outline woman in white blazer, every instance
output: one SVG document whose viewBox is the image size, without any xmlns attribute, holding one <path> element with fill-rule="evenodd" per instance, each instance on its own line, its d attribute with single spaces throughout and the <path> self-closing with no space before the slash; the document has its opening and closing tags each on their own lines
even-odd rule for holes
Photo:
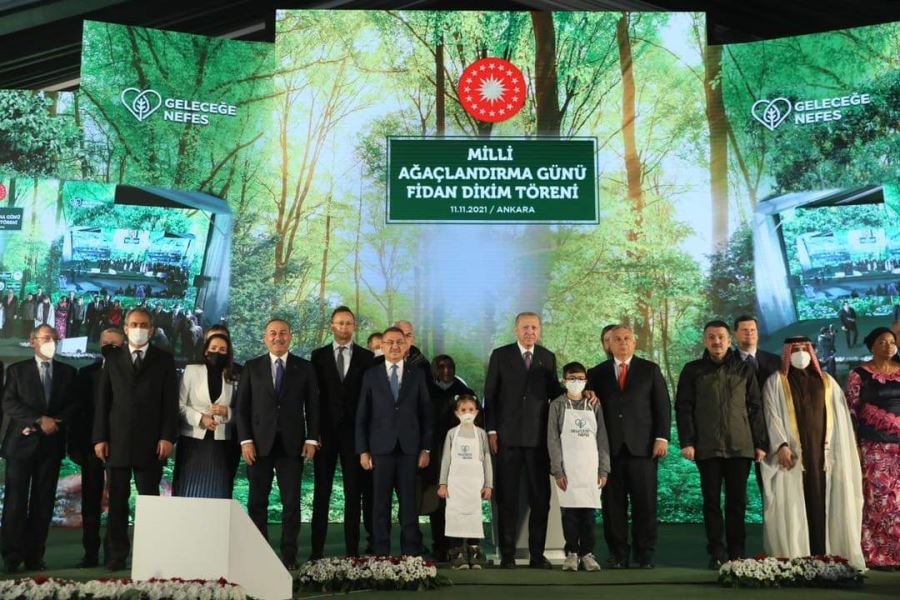
<svg viewBox="0 0 900 600">
<path fill-rule="evenodd" d="M 233 356 L 230 339 L 222 334 L 213 334 L 205 341 L 202 363 L 186 365 L 180 388 L 180 436 L 177 447 L 172 495 L 178 496 L 215 498 L 232 498 L 236 441 L 232 424 L 235 383 L 233 375 Z"/>
</svg>

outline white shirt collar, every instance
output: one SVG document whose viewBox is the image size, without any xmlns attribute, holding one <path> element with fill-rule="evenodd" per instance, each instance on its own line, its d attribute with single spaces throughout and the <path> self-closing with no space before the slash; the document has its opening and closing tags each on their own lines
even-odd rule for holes
<svg viewBox="0 0 900 600">
<path fill-rule="evenodd" d="M 752 356 L 755 358 L 758 351 L 758 349 L 754 348 L 752 352 L 742 350 L 742 349 L 738 348 L 738 350 L 742 360 L 746 360 L 748 356 Z"/>
<path fill-rule="evenodd" d="M 634 357 L 633 355 L 624 361 L 614 357 L 614 359 L 616 367 L 618 367 L 622 364 L 624 363 L 628 367 L 630 367 L 630 363 Z"/>
<path fill-rule="evenodd" d="M 282 356 L 277 356 L 270 352 L 269 353 L 270 361 L 272 368 L 274 368 L 276 360 L 280 358 L 285 366 L 287 362 L 289 353 L 287 353 Z"/>
<path fill-rule="evenodd" d="M 134 351 L 140 351 L 142 354 L 142 358 L 145 358 L 149 347 L 149 342 L 142 347 L 135 346 L 128 342 L 128 346 L 129 354 L 133 357 Z"/>
<path fill-rule="evenodd" d="M 536 345 L 531 347 L 530 349 L 525 347 L 519 342 L 517 340 L 517 345 L 520 351 L 520 354 L 524 356 L 525 351 L 526 352 L 531 352 L 532 356 L 534 355 L 534 350 L 535 352 Z"/>
<path fill-rule="evenodd" d="M 385 359 L 385 364 L 386 372 L 389 377 L 391 372 L 391 367 L 395 364 L 398 366 L 397 372 L 398 378 L 402 379 L 404 368 L 405 360 L 401 359 L 398 363 L 392 363 L 389 360 Z"/>
<path fill-rule="evenodd" d="M 338 343 L 339 342 L 333 341 L 332 346 L 334 352 L 337 353 L 339 348 L 339 347 L 343 346 L 347 349 L 347 353 L 352 352 L 352 344 L 353 346 L 352 339 L 351 341 L 345 344 L 340 344 Z"/>
<path fill-rule="evenodd" d="M 52 365 L 53 361 L 52 360 L 48 360 L 40 357 L 36 355 L 35 353 L 34 358 L 38 366 L 39 371 L 43 362 L 47 362 L 50 364 L 50 368 L 52 371 Z"/>
</svg>

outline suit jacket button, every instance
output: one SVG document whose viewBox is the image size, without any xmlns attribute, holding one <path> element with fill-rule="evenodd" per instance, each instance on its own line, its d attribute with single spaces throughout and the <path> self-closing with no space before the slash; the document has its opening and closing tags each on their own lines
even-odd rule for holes
<svg viewBox="0 0 900 600">
<path fill-rule="evenodd" d="M 523 395 L 522 399 L 525 400 L 527 399 L 527 396 L 525 395 Z"/>
<path fill-rule="evenodd" d="M 621 414 L 618 415 L 619 418 L 623 418 L 623 415 Z"/>
</svg>

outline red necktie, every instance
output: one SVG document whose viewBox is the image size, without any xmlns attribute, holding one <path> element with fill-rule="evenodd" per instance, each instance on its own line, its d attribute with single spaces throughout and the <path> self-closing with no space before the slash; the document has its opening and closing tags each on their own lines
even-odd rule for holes
<svg viewBox="0 0 900 600">
<path fill-rule="evenodd" d="M 624 390 L 626 379 L 628 366 L 625 362 L 619 364 L 619 376 L 618 381 L 620 390 Z"/>
</svg>

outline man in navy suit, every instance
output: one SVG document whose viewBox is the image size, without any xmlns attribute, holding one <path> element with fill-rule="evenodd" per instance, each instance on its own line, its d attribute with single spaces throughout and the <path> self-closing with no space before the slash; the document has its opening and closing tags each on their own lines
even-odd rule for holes
<svg viewBox="0 0 900 600">
<path fill-rule="evenodd" d="M 24 561 L 27 570 L 43 570 L 45 566 L 43 559 L 47 536 L 55 502 L 60 465 L 66 450 L 66 430 L 77 408 L 72 392 L 76 369 L 54 359 L 56 331 L 48 325 L 41 325 L 32 331 L 30 338 L 35 357 L 10 366 L 2 399 L 3 419 L 0 435 L 2 454 L 7 460 L 5 476 L 5 494 L 2 517 L 2 552 L 7 571 L 14 574 Z"/>
<path fill-rule="evenodd" d="M 272 319 L 266 325 L 263 339 L 269 353 L 249 361 L 245 364 L 239 386 L 236 411 L 238 432 L 249 481 L 248 513 L 261 533 L 268 539 L 268 502 L 274 474 L 276 474 L 282 501 L 282 532 L 281 549 L 282 561 L 289 570 L 297 569 L 297 545 L 300 526 L 301 485 L 303 464 L 301 458 L 311 461 L 316 453 L 319 431 L 319 392 L 316 377 L 311 363 L 289 352 L 292 335 L 290 325 L 282 319 Z"/>
<path fill-rule="evenodd" d="M 492 454 L 497 455 L 497 502 L 499 509 L 501 568 L 515 568 L 516 534 L 518 515 L 520 482 L 524 471 L 527 484 L 530 511 L 529 522 L 529 567 L 547 569 L 552 567 L 544 554 L 550 499 L 550 471 L 547 437 L 549 403 L 560 394 L 561 388 L 557 374 L 555 354 L 537 344 L 541 331 L 540 315 L 532 312 L 522 312 L 515 318 L 515 332 L 517 342 L 494 349 L 490 358 L 484 389 L 485 420 Z"/>
<path fill-rule="evenodd" d="M 364 375 L 356 417 L 356 449 L 360 456 L 360 463 L 365 470 L 373 470 L 374 479 L 373 510 L 373 552 L 377 555 L 388 555 L 390 551 L 391 505 L 392 490 L 397 489 L 401 530 L 401 555 L 418 555 L 422 551 L 418 525 L 416 499 L 416 470 L 428 467 L 432 445 L 433 415 L 424 371 L 407 364 L 404 358 L 407 349 L 405 334 L 400 328 L 392 327 L 384 331 L 382 342 L 386 360 L 369 368 Z"/>
</svg>

